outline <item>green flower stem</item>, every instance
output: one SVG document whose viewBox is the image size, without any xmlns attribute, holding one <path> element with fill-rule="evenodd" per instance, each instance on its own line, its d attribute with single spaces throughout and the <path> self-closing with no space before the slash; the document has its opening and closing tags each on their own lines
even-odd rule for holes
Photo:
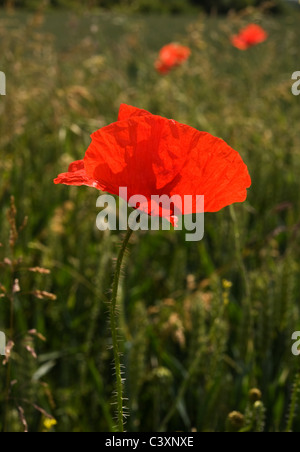
<svg viewBox="0 0 300 452">
<path fill-rule="evenodd" d="M 300 373 L 297 373 L 293 387 L 292 394 L 289 411 L 286 429 L 285 432 L 292 432 L 293 424 L 296 415 L 298 399 L 299 399 L 300 387 Z"/>
<path fill-rule="evenodd" d="M 131 236 L 133 231 L 128 227 L 124 240 L 121 245 L 117 260 L 116 265 L 113 282 L 112 291 L 112 295 L 110 305 L 110 325 L 112 337 L 112 342 L 113 348 L 116 377 L 117 410 L 117 426 L 119 432 L 124 432 L 124 424 L 123 401 L 123 388 L 119 348 L 118 344 L 117 329 L 117 315 L 116 311 L 117 303 L 117 298 L 121 272 L 122 264 L 125 252 Z"/>
</svg>

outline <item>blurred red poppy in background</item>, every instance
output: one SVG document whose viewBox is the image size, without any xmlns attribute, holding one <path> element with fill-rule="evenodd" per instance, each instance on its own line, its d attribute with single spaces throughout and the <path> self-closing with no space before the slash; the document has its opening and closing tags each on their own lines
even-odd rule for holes
<svg viewBox="0 0 300 452">
<path fill-rule="evenodd" d="M 150 202 L 153 195 L 172 197 L 177 194 L 182 199 L 186 194 L 194 198 L 191 204 L 181 214 L 200 213 L 196 199 L 197 195 L 204 195 L 204 212 L 215 212 L 232 203 L 246 201 L 247 189 L 252 183 L 246 166 L 238 152 L 229 147 L 224 141 L 205 132 L 201 132 L 187 125 L 152 114 L 145 110 L 122 104 L 119 112 L 118 121 L 100 129 L 91 135 L 92 141 L 86 152 L 84 159 L 71 164 L 67 173 L 61 174 L 53 181 L 57 184 L 78 185 L 86 185 L 118 196 L 120 187 L 127 187 L 127 203 L 132 195 L 142 195 Z M 170 220 L 174 212 L 161 210 L 159 206 L 154 211 L 150 210 L 151 202 L 139 206 L 139 210 L 149 214 L 162 216 Z M 183 208 L 175 205 L 175 208 Z"/>
<path fill-rule="evenodd" d="M 180 65 L 186 61 L 189 57 L 191 52 L 189 48 L 176 43 L 171 43 L 166 45 L 160 50 L 158 59 L 155 63 L 155 69 L 162 74 L 167 74 L 172 68 Z"/>
<path fill-rule="evenodd" d="M 255 24 L 251 24 L 240 30 L 240 32 L 236 35 L 231 38 L 232 44 L 237 48 L 241 50 L 246 50 L 250 47 L 258 44 L 264 42 L 268 38 L 268 34 L 263 28 Z"/>
</svg>

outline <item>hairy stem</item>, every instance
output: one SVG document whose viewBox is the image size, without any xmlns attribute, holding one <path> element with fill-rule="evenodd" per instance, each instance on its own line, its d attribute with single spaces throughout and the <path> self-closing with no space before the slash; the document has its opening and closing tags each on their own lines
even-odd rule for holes
<svg viewBox="0 0 300 452">
<path fill-rule="evenodd" d="M 117 298 L 121 272 L 122 264 L 125 252 L 129 241 L 133 231 L 129 227 L 122 243 L 118 256 L 113 280 L 112 293 L 110 305 L 110 325 L 112 337 L 112 341 L 114 357 L 114 361 L 116 376 L 117 409 L 117 425 L 119 433 L 124 431 L 123 395 L 123 388 L 119 348 L 118 344 L 117 329 L 117 315 L 116 311 L 117 303 Z"/>
<path fill-rule="evenodd" d="M 300 385 L 300 375 L 299 372 L 296 376 L 295 381 L 293 387 L 292 394 L 289 411 L 286 429 L 285 432 L 292 432 L 293 424 L 296 415 L 298 399 L 299 399 Z"/>
</svg>

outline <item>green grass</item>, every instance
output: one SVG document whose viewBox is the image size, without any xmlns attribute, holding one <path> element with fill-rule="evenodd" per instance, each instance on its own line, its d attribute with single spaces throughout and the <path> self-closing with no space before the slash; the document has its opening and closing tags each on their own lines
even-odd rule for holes
<svg viewBox="0 0 300 452">
<path fill-rule="evenodd" d="M 256 11 L 247 16 L 217 19 L 204 17 L 132 16 L 109 14 L 77 15 L 51 12 L 45 16 L 22 14 L 0 16 L 1 53 L 0 68 L 7 76 L 7 96 L 0 98 L 0 196 L 1 210 L 0 261 L 0 330 L 15 342 L 8 382 L 17 381 L 12 387 L 6 385 L 8 366 L 0 366 L 0 423 L 3 430 L 22 431 L 18 408 L 23 407 L 29 431 L 44 431 L 45 410 L 58 421 L 53 431 L 111 431 L 114 427 L 114 410 L 111 403 L 114 386 L 107 302 L 112 281 L 113 263 L 121 237 L 118 232 L 102 233 L 95 227 L 97 190 L 85 188 L 55 186 L 52 181 L 70 162 L 83 157 L 93 131 L 116 120 L 120 103 L 125 102 L 174 119 L 221 137 L 239 152 L 248 166 L 253 181 L 247 201 L 205 216 L 205 238 L 198 243 L 184 241 L 184 231 L 137 232 L 133 236 L 122 285 L 119 323 L 124 340 L 121 344 L 126 379 L 125 388 L 130 415 L 126 427 L 127 431 L 223 431 L 227 430 L 268 431 L 300 430 L 300 417 L 296 408 L 299 385 L 299 358 L 291 355 L 292 333 L 300 330 L 299 311 L 300 138 L 298 128 L 300 99 L 291 94 L 291 74 L 299 68 L 299 14 L 297 10 L 291 15 L 280 17 L 262 16 Z M 190 46 L 193 54 L 186 64 L 163 78 L 155 72 L 153 65 L 160 47 L 174 40 Z M 229 36 L 254 19 L 269 32 L 269 41 L 242 53 L 231 46 Z M 17 226 L 28 216 L 27 225 L 9 247 L 9 230 L 14 231 L 14 211 L 7 217 L 11 194 L 15 197 Z M 262 392 L 261 402 L 254 403 L 248 393 L 254 387 Z M 50 274 L 35 273 L 27 269 L 38 266 L 50 269 Z M 47 338 L 45 342 L 26 333 L 33 328 Z M 236 415 L 227 416 L 234 410 L 243 414 L 243 424 L 238 424 Z M 37 360 L 25 349 L 28 345 L 36 350 Z M 56 294 L 56 299 L 35 290 Z M 11 311 L 13 315 L 13 332 L 10 328 Z M 16 291 L 16 278 L 22 291 Z"/>
</svg>

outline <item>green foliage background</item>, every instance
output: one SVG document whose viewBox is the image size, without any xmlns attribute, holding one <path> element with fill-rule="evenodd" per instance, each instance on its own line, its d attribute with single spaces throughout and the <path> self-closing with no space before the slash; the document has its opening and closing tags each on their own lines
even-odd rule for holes
<svg viewBox="0 0 300 452">
<path fill-rule="evenodd" d="M 207 12 L 214 12 L 225 13 L 232 9 L 239 10 L 249 7 L 256 7 L 267 3 L 266 0 L 84 0 L 86 1 L 70 0 L 0 0 L 0 6 L 23 8 L 40 9 L 45 7 L 55 8 L 59 7 L 66 8 L 95 8 L 116 9 L 114 8 L 130 9 L 136 12 L 155 12 L 164 13 L 168 12 L 175 13 L 180 13 L 190 11 L 195 7 Z M 282 0 L 272 0 L 272 10 L 277 11 L 282 8 Z"/>
<path fill-rule="evenodd" d="M 0 328 L 15 345 L 9 367 L 0 365 L 0 426 L 5 431 L 24 431 L 24 415 L 30 431 L 50 430 L 44 422 L 48 412 L 58 421 L 53 431 L 112 431 L 114 423 L 114 410 L 110 402 L 114 386 L 106 301 L 109 296 L 113 266 L 121 236 L 118 232 L 100 232 L 95 228 L 97 191 L 86 188 L 55 186 L 52 181 L 70 162 L 83 157 L 93 131 L 116 120 L 120 103 L 125 102 L 182 122 L 221 137 L 241 153 L 253 179 L 247 202 L 205 216 L 205 238 L 199 243 L 185 242 L 184 231 L 138 232 L 133 236 L 120 294 L 120 331 L 125 368 L 127 404 L 130 414 L 126 427 L 128 431 L 271 431 L 300 430 L 300 420 L 296 405 L 299 387 L 299 358 L 291 355 L 292 333 L 300 330 L 299 317 L 300 208 L 299 187 L 300 162 L 299 99 L 291 94 L 291 74 L 299 68 L 299 13 L 276 17 L 264 16 L 253 10 L 244 15 L 218 18 L 190 15 L 181 16 L 129 15 L 118 13 L 79 14 L 62 12 L 2 14 L 0 21 L 1 54 L 0 68 L 7 75 L 7 96 L 0 98 L 0 213 Z M 160 46 L 174 40 L 191 47 L 192 53 L 187 63 L 162 78 L 153 68 Z M 268 41 L 245 52 L 232 48 L 229 37 L 247 23 L 255 21 L 269 32 Z M 249 398 L 249 391 L 255 387 L 262 392 L 261 400 Z M 11 195 L 15 196 L 16 214 L 12 206 L 7 219 Z M 15 214 L 18 227 L 28 220 L 18 235 L 14 225 Z M 49 269 L 51 273 L 40 271 L 37 267 Z"/>
</svg>

